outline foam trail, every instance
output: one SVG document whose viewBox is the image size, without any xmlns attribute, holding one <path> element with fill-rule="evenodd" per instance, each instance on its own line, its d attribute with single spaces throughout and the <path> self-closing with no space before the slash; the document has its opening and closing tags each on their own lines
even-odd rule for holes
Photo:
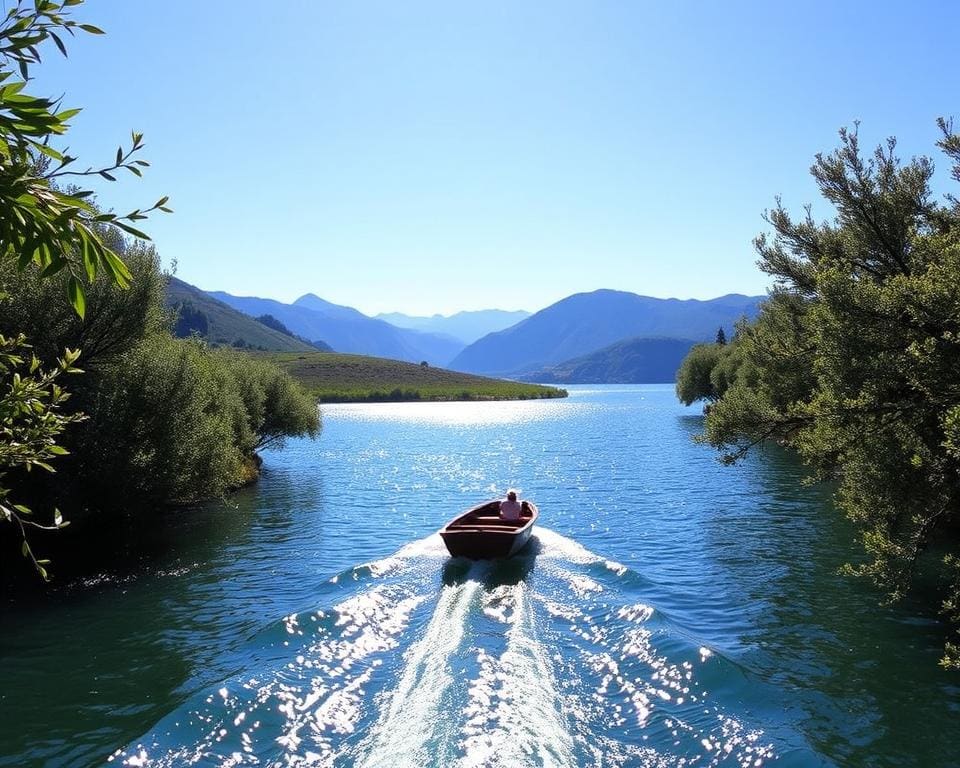
<svg viewBox="0 0 960 768">
<path fill-rule="evenodd" d="M 369 747 L 361 747 L 362 756 L 357 764 L 363 768 L 401 768 L 408 766 L 417 768 L 430 763 L 430 741 L 438 724 L 444 721 L 439 710 L 444 694 L 451 686 L 453 679 L 449 671 L 449 658 L 461 644 L 470 607 L 482 584 L 474 578 L 462 583 L 444 586 L 423 637 L 408 650 L 399 679 L 368 739 Z"/>
<path fill-rule="evenodd" d="M 619 576 L 624 574 L 627 570 L 625 566 L 615 561 L 608 560 L 592 552 L 576 541 L 547 528 L 538 527 L 535 534 L 541 545 L 542 550 L 538 557 L 544 560 L 557 560 L 566 564 L 587 565 L 597 563 L 603 564 L 606 568 Z"/>
<path fill-rule="evenodd" d="M 470 686 L 470 702 L 465 711 L 468 719 L 463 729 L 461 768 L 536 765 L 546 768 L 572 768 L 577 765 L 569 725 L 562 713 L 562 704 L 546 649 L 536 636 L 533 609 L 527 585 L 522 582 L 512 585 L 504 585 L 486 596 L 484 611 L 486 615 L 512 625 L 506 634 L 507 648 L 498 659 L 481 650 L 478 657 L 480 675 Z"/>
</svg>

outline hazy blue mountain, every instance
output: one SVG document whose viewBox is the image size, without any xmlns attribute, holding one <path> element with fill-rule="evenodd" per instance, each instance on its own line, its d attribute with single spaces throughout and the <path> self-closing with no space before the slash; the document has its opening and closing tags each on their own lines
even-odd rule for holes
<svg viewBox="0 0 960 768">
<path fill-rule="evenodd" d="M 329 317 L 344 320 L 354 320 L 359 321 L 372 319 L 354 308 L 335 304 L 327 301 L 319 297 L 312 293 L 307 293 L 297 299 L 293 302 L 293 306 L 303 307 L 323 314 Z"/>
<path fill-rule="evenodd" d="M 304 295 L 293 304 L 255 297 L 239 297 L 216 291 L 209 294 L 238 310 L 254 317 L 266 314 L 271 315 L 296 334 L 307 339 L 322 339 L 338 351 L 416 362 L 426 361 L 433 365 L 445 366 L 464 346 L 460 341 L 431 334 L 397 328 L 383 321 L 370 318 L 355 309 L 329 303 L 311 294 Z"/>
<path fill-rule="evenodd" d="M 547 367 L 525 372 L 515 377 L 523 380 L 556 384 L 629 383 L 672 383 L 683 359 L 696 342 L 691 340 L 659 338 L 633 338 L 621 341 L 592 353 Z"/>
<path fill-rule="evenodd" d="M 171 276 L 166 289 L 166 304 L 178 310 L 178 318 L 174 328 L 176 335 L 183 337 L 198 334 L 212 344 L 279 351 L 315 351 L 326 346 L 313 345 L 284 333 L 276 328 L 272 328 L 212 297 L 201 289 Z"/>
<path fill-rule="evenodd" d="M 510 328 L 487 335 L 466 348 L 451 362 L 449 367 L 469 372 L 499 375 L 511 375 L 527 370 L 546 367 L 584 355 L 625 339 L 638 337 L 713 340 L 720 325 L 731 337 L 734 323 L 742 316 L 754 317 L 764 297 L 732 294 L 706 301 L 651 298 L 631 293 L 604 289 L 570 296 L 534 314 Z"/>
<path fill-rule="evenodd" d="M 448 316 L 437 314 L 429 317 L 408 315 L 401 313 L 385 313 L 375 316 L 398 327 L 446 335 L 461 341 L 465 344 L 469 344 L 490 333 L 502 330 L 511 326 L 530 316 L 529 312 L 521 311 L 492 310 L 464 311 Z"/>
</svg>

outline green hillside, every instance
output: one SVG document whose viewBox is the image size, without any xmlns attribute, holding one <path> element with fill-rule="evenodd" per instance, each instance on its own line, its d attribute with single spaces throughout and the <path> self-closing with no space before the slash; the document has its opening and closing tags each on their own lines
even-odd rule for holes
<svg viewBox="0 0 960 768">
<path fill-rule="evenodd" d="M 314 352 L 305 354 L 257 352 L 253 354 L 267 358 L 281 366 L 322 402 L 349 402 L 531 399 L 565 397 L 566 391 L 558 388 L 482 377 L 443 369 L 381 358 L 345 354 Z"/>
<path fill-rule="evenodd" d="M 312 345 L 268 326 L 246 315 L 211 297 L 199 289 L 172 276 L 168 282 L 166 304 L 178 310 L 179 316 L 175 331 L 178 336 L 184 337 L 197 333 L 211 344 L 264 350 L 298 352 L 317 351 Z"/>
<path fill-rule="evenodd" d="M 634 383 L 673 383 L 681 363 L 695 342 L 690 340 L 666 338 L 633 338 L 621 341 L 592 353 L 551 366 L 523 373 L 520 377 L 527 380 L 553 384 Z"/>
</svg>

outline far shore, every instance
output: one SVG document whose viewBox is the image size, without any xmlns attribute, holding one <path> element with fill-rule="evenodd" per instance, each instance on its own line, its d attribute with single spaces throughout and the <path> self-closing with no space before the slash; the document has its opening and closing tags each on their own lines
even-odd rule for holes
<svg viewBox="0 0 960 768">
<path fill-rule="evenodd" d="M 256 356 L 266 358 L 277 364 L 293 377 L 321 404 L 347 403 L 488 401 L 541 399 L 567 397 L 567 390 L 558 387 L 491 378 L 447 370 L 424 363 L 419 364 L 381 358 L 338 353 L 250 352 Z"/>
</svg>

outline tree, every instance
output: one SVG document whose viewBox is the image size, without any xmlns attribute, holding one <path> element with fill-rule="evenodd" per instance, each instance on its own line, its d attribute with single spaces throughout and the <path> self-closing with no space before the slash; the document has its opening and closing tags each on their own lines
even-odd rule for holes
<svg viewBox="0 0 960 768">
<path fill-rule="evenodd" d="M 203 311 L 199 309 L 189 299 L 176 304 L 173 308 L 176 313 L 176 319 L 174 327 L 174 335 L 181 338 L 188 337 L 195 334 L 204 337 L 209 333 L 209 318 Z"/>
<path fill-rule="evenodd" d="M 94 176 L 113 182 L 118 169 L 140 176 L 147 163 L 137 156 L 143 146 L 142 134 L 133 133 L 129 149 L 118 148 L 114 162 L 75 171 L 76 158 L 53 146 L 52 141 L 65 135 L 78 109 L 62 109 L 59 100 L 27 94 L 31 68 L 41 62 L 41 50 L 51 42 L 66 56 L 65 38 L 79 31 L 102 35 L 100 28 L 73 20 L 69 13 L 83 0 L 66 0 L 62 2 L 17 0 L 0 23 L 0 264 L 13 262 L 18 270 L 33 269 L 43 278 L 62 273 L 66 299 L 80 318 L 86 313 L 85 281 L 92 281 L 102 270 L 117 286 L 128 287 L 131 272 L 110 244 L 109 233 L 119 231 L 148 240 L 135 225 L 153 210 L 168 211 L 165 197 L 146 210 L 135 209 L 124 215 L 99 212 L 92 202 L 92 190 L 64 184 Z M 0 368 L 0 389 L 5 405 L 0 415 L 0 472 L 23 466 L 51 467 L 46 461 L 59 454 L 56 438 L 73 419 L 60 411 L 67 395 L 54 380 L 63 371 L 71 371 L 78 352 L 67 350 L 54 370 L 43 369 L 35 356 L 26 371 L 20 370 L 28 340 L 19 336 L 3 339 L 4 363 Z M 0 473 L 0 499 L 4 500 L 2 516 L 25 534 L 24 517 L 31 510 L 13 501 Z M 24 556 L 30 556 L 29 543 L 23 537 Z M 43 565 L 33 558 L 42 576 L 47 577 Z"/>
<path fill-rule="evenodd" d="M 39 358 L 31 354 L 29 363 L 25 355 L 27 349 L 26 338 L 22 334 L 16 337 L 0 336 L 0 387 L 0 468 L 7 470 L 13 469 L 54 471 L 49 461 L 68 452 L 55 441 L 67 425 L 83 418 L 80 414 L 64 414 L 61 408 L 70 395 L 56 382 L 61 374 L 81 372 L 74 365 L 80 353 L 68 349 L 55 368 L 43 371 Z M 32 519 L 32 509 L 10 500 L 10 490 L 0 484 L 0 518 L 16 526 L 22 539 L 21 553 L 30 560 L 44 579 L 48 578 L 46 567 L 48 561 L 37 558 L 30 546 L 26 532 L 27 527 L 53 530 L 66 525 L 59 511 L 54 510 L 54 522 L 52 526 L 43 525 Z"/>
<path fill-rule="evenodd" d="M 90 202 L 92 190 L 60 187 L 64 180 L 95 176 L 114 182 L 116 171 L 123 169 L 139 177 L 148 163 L 136 156 L 143 147 L 142 134 L 134 132 L 128 149 L 119 146 L 114 161 L 96 169 L 74 170 L 76 158 L 51 146 L 51 140 L 67 133 L 70 121 L 80 109 L 61 109 L 59 100 L 28 95 L 24 90 L 28 83 L 30 68 L 41 61 L 40 50 L 50 40 L 66 56 L 62 35 L 74 35 L 77 30 L 93 34 L 104 34 L 99 28 L 69 19 L 69 6 L 80 5 L 82 0 L 24 2 L 19 0 L 0 24 L 0 202 L 0 252 L 4 259 L 15 259 L 20 269 L 32 264 L 46 276 L 64 270 L 70 274 L 66 284 L 67 299 L 81 317 L 85 309 L 84 277 L 91 280 L 101 268 L 119 285 L 128 285 L 130 274 L 119 255 L 104 241 L 99 223 L 143 239 L 150 239 L 133 225 L 154 210 L 169 210 L 163 197 L 147 210 L 135 209 L 126 214 L 102 213 Z"/>
<path fill-rule="evenodd" d="M 687 406 L 699 400 L 714 401 L 720 396 L 711 382 L 711 373 L 720 360 L 723 350 L 715 344 L 698 344 L 691 349 L 677 373 L 676 392 L 679 399 Z"/>
<path fill-rule="evenodd" d="M 796 220 L 778 202 L 766 218 L 774 233 L 756 238 L 760 267 L 774 278 L 775 287 L 756 321 L 737 335 L 742 360 L 737 377 L 707 415 L 705 437 L 734 461 L 755 445 L 771 438 L 796 448 L 818 476 L 838 480 L 837 504 L 859 527 L 871 561 L 849 571 L 870 577 L 896 600 L 912 585 L 919 558 L 934 542 L 947 550 L 948 596 L 942 606 L 946 617 L 960 624 L 960 563 L 954 530 L 960 519 L 960 202 L 950 195 L 943 203 L 934 200 L 930 184 L 934 169 L 932 161 L 922 156 L 901 164 L 892 139 L 864 158 L 856 130 L 841 130 L 839 148 L 827 155 L 818 155 L 811 171 L 823 195 L 836 209 L 834 221 L 816 223 L 809 210 Z M 939 145 L 953 164 L 952 177 L 960 182 L 960 139 L 942 119 Z M 948 642 L 943 664 L 960 668 L 960 646 Z"/>
<path fill-rule="evenodd" d="M 272 329 L 291 337 L 295 337 L 295 334 L 281 321 L 272 315 L 270 314 L 263 314 L 254 318 L 262 324 Z"/>
<path fill-rule="evenodd" d="M 315 436 L 320 428 L 316 403 L 275 364 L 227 349 L 211 349 L 201 338 L 175 339 L 171 332 L 175 317 L 164 307 L 166 280 L 152 246 L 130 241 L 120 250 L 133 277 L 130 289 L 121 289 L 101 273 L 87 288 L 87 315 L 81 320 L 64 301 L 55 306 L 50 297 L 59 296 L 61 274 L 41 281 L 35 273 L 0 269 L 0 280 L 11 287 L 10 312 L 0 316 L 0 334 L 7 323 L 20 327 L 46 349 L 58 349 L 81 340 L 92 351 L 84 366 L 86 374 L 73 380 L 71 406 L 79 406 L 87 418 L 61 435 L 58 444 L 71 452 L 57 461 L 57 474 L 41 484 L 21 484 L 17 493 L 34 505 L 57 506 L 79 524 L 92 515 L 105 519 L 117 513 L 131 515 L 130 498 L 138 499 L 137 510 L 149 515 L 170 505 L 217 496 L 256 478 L 259 464 L 254 451 L 280 447 L 287 435 Z"/>
<path fill-rule="evenodd" d="M 172 320 L 164 306 L 166 279 L 160 268 L 159 257 L 153 244 L 119 238 L 110 246 L 123 260 L 131 276 L 130 286 L 123 288 L 118 287 L 106 273 L 101 273 L 85 285 L 85 313 L 82 319 L 62 297 L 69 276 L 64 272 L 43 278 L 37 270 L 17 270 L 14 263 L 0 264 L 0 286 L 7 294 L 0 317 L 0 333 L 12 335 L 18 332 L 26 332 L 34 352 L 42 359 L 55 359 L 65 347 L 83 350 L 83 369 L 89 373 L 98 372 L 146 336 L 161 329 L 166 330 Z M 73 379 L 73 388 L 83 388 L 87 377 Z"/>
<path fill-rule="evenodd" d="M 722 326 L 718 328 L 715 343 L 718 345 L 722 346 L 727 343 L 726 336 L 725 332 Z"/>
</svg>

